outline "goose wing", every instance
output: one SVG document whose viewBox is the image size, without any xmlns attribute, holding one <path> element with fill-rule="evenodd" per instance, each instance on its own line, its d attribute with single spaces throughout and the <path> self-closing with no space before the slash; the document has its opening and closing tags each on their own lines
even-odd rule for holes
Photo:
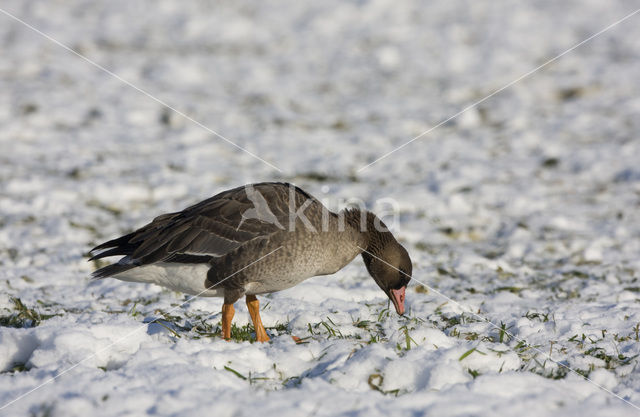
<svg viewBox="0 0 640 417">
<path fill-rule="evenodd" d="M 267 238 L 273 234 L 283 230 L 289 221 L 289 199 L 293 188 L 294 206 L 304 198 L 314 198 L 298 188 L 284 183 L 263 183 L 244 186 L 225 191 L 179 212 L 165 214 L 157 217 L 150 223 L 131 233 L 96 246 L 91 252 L 100 251 L 89 260 L 119 255 L 125 256 L 116 264 L 107 266 L 94 272 L 93 277 L 100 278 L 110 276 L 138 266 L 147 265 L 157 262 L 208 262 L 214 257 L 223 256 L 252 240 L 259 238 Z"/>
</svg>

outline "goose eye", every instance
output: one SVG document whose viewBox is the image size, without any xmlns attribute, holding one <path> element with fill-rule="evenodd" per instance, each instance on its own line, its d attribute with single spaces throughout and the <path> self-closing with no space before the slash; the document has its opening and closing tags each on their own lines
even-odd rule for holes
<svg viewBox="0 0 640 417">
<path fill-rule="evenodd" d="M 396 290 L 400 289 L 408 284 L 410 280 L 410 278 L 406 272 L 401 269 L 400 270 L 398 278 L 398 283 L 396 284 L 394 289 Z"/>
</svg>

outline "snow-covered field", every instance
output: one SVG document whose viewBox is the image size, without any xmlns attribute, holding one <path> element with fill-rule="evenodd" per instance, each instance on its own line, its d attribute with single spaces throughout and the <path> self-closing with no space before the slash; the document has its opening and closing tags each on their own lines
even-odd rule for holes
<svg viewBox="0 0 640 417">
<path fill-rule="evenodd" d="M 366 169 L 361 168 L 639 8 L 638 1 L 389 1 L 313 2 L 43 1 L 3 0 L 0 7 L 271 164 L 273 168 L 0 12 L 0 408 L 0 416 L 121 416 L 158 415 L 189 416 L 576 415 L 630 415 L 640 413 L 640 13 L 632 17 Z M 145 223 L 158 214 L 177 210 L 227 188 L 262 180 L 292 181 L 336 208 L 353 198 L 364 200 L 372 210 L 386 210 L 392 200 L 401 214 L 393 229 L 413 257 L 415 278 L 407 293 L 407 318 L 397 317 L 358 259 L 334 276 L 313 278 L 290 290 L 261 298 L 264 322 L 273 340 L 267 344 L 250 343 L 249 315 L 243 302 L 236 305 L 234 343 L 219 339 L 220 299 L 195 299 L 157 287 L 109 280 L 90 282 L 88 276 L 96 266 L 85 260 L 90 247 Z M 290 335 L 301 337 L 307 343 L 296 345 Z"/>
</svg>

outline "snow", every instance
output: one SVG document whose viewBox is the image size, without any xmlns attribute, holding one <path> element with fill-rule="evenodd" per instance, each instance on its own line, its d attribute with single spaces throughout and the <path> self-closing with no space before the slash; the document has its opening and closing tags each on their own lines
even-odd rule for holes
<svg viewBox="0 0 640 417">
<path fill-rule="evenodd" d="M 276 416 L 511 415 L 621 416 L 639 414 L 640 380 L 638 373 L 640 302 L 640 137 L 640 13 L 367 168 L 370 163 L 637 9 L 634 0 L 546 2 L 472 1 L 398 2 L 379 0 L 344 2 L 259 2 L 85 1 L 58 2 L 5 0 L 0 7 L 275 166 L 279 172 L 0 12 L 0 408 L 0 415 L 99 416 L 156 415 Z M 95 265 L 86 262 L 86 253 L 94 245 L 138 227 L 161 213 L 178 210 L 227 188 L 265 180 L 292 181 L 336 209 L 355 199 L 382 213 L 397 213 L 384 218 L 411 254 L 415 279 L 407 291 L 407 317 L 397 317 L 359 259 L 333 276 L 313 278 L 287 291 L 261 297 L 262 319 L 273 341 L 267 345 L 212 337 L 220 321 L 221 299 L 191 297 L 157 287 L 113 280 L 88 281 Z M 244 303 L 236 304 L 235 325 L 251 323 Z"/>
</svg>

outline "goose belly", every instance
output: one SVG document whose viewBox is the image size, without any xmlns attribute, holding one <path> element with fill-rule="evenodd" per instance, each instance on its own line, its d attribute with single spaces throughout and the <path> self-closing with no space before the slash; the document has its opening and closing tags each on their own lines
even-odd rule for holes
<svg viewBox="0 0 640 417">
<path fill-rule="evenodd" d="M 305 274 L 303 275 L 280 275 L 269 277 L 265 277 L 266 279 L 247 282 L 244 287 L 246 294 L 251 295 L 270 293 L 279 291 L 290 288 L 313 276 L 318 274 Z"/>
<path fill-rule="evenodd" d="M 298 284 L 311 277 L 324 274 L 322 268 L 324 265 L 318 261 L 314 254 L 306 256 L 290 256 L 297 260 L 294 262 L 287 262 L 286 268 L 276 268 L 272 269 L 268 267 L 252 273 L 244 286 L 246 294 L 262 294 L 275 292 L 290 288 Z"/>
<path fill-rule="evenodd" d="M 205 281 L 211 265 L 205 264 L 156 263 L 158 264 L 147 265 L 134 268 L 119 274 L 114 275 L 113 278 L 129 282 L 150 283 L 158 285 L 177 291 L 192 295 L 212 297 L 220 297 L 224 296 L 224 288 L 205 289 Z"/>
<path fill-rule="evenodd" d="M 328 233 L 315 233 L 307 235 L 301 235 L 284 243 L 281 250 L 274 254 L 273 258 L 255 266 L 248 275 L 250 277 L 244 287 L 247 294 L 260 294 L 274 292 L 290 288 L 313 276 L 333 274 L 350 262 L 359 252 L 357 245 L 352 242 L 353 239 L 344 237 L 339 239 Z"/>
</svg>

